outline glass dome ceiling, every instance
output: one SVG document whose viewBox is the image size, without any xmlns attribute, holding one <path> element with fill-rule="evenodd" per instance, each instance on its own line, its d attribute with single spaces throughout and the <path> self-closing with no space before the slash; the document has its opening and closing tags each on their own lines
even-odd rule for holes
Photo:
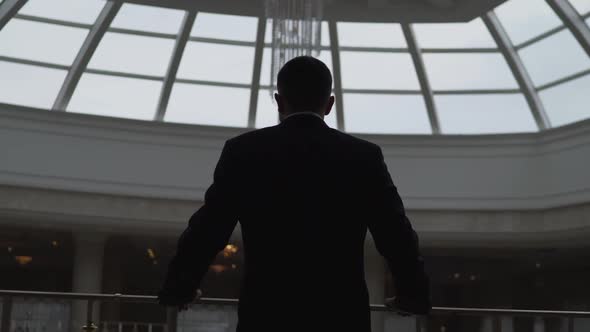
<svg viewBox="0 0 590 332">
<path fill-rule="evenodd" d="M 487 134 L 537 131 L 590 118 L 590 0 L 509 0 L 492 11 L 467 23 L 423 23 L 417 24 L 341 22 L 324 22 L 321 58 L 332 70 L 337 107 L 325 120 L 332 127 L 355 133 L 404 134 Z M 237 127 L 262 127 L 278 123 L 277 113 L 270 97 L 270 33 L 266 20 L 257 17 L 235 16 L 102 1 L 52 0 L 0 0 L 0 102 L 52 110 L 156 121 Z"/>
</svg>

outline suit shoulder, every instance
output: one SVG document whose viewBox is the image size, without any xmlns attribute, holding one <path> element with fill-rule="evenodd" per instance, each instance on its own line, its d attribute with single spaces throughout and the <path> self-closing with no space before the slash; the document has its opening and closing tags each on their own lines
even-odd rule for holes
<svg viewBox="0 0 590 332">
<path fill-rule="evenodd" d="M 376 144 L 371 142 L 343 132 L 339 131 L 335 129 L 331 129 L 334 134 L 338 136 L 340 140 L 344 143 L 361 150 L 365 150 L 369 152 L 379 152 L 381 148 Z"/>
<path fill-rule="evenodd" d="M 255 141 L 264 140 L 268 139 L 269 136 L 271 136 L 277 132 L 277 126 L 270 126 L 272 127 L 267 127 L 255 130 L 250 131 L 239 135 L 232 138 L 227 141 L 227 144 L 234 146 L 238 146 L 247 145 Z"/>
</svg>

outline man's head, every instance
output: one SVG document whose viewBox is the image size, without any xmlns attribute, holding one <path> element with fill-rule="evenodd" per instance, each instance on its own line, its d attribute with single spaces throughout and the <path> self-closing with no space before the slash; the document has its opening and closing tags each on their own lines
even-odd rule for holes
<svg viewBox="0 0 590 332">
<path fill-rule="evenodd" d="M 277 87 L 278 91 L 275 95 L 281 119 L 293 113 L 302 112 L 314 112 L 322 116 L 329 114 L 334 102 L 334 98 L 331 94 L 332 80 L 331 72 L 323 62 L 315 58 L 308 56 L 301 56 L 292 59 L 285 64 L 278 73 L 277 82 Z"/>
</svg>

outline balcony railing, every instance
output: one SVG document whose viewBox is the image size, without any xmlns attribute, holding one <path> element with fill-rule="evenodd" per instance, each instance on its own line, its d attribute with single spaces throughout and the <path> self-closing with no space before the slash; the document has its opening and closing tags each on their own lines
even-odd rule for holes
<svg viewBox="0 0 590 332">
<path fill-rule="evenodd" d="M 1 305 L 0 332 L 75 332 L 80 329 L 90 332 L 96 330 L 107 332 L 181 332 L 185 330 L 200 331 L 194 324 L 198 324 L 208 331 L 235 331 L 235 310 L 238 300 L 221 298 L 201 298 L 195 305 L 199 309 L 194 311 L 204 313 L 199 317 L 186 312 L 179 314 L 175 308 L 167 308 L 166 323 L 159 322 L 119 321 L 99 321 L 95 316 L 98 303 L 132 303 L 157 305 L 157 298 L 153 296 L 113 294 L 94 294 L 0 290 Z M 528 320 L 529 326 L 535 332 L 590 332 L 590 311 L 527 310 L 523 309 L 434 307 L 429 317 L 415 317 L 401 318 L 382 304 L 371 304 L 370 308 L 374 315 L 383 319 L 383 326 L 374 326 L 374 330 L 402 332 L 425 332 L 429 331 L 456 332 L 460 331 L 479 332 L 519 332 L 515 319 Z M 447 328 L 447 324 L 454 319 L 471 319 L 471 326 L 457 329 Z M 82 311 L 82 321 L 76 317 L 74 307 Z"/>
</svg>

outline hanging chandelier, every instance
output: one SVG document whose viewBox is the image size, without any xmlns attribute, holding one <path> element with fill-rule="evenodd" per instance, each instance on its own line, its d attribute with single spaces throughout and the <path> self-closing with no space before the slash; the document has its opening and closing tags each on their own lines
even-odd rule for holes
<svg viewBox="0 0 590 332">
<path fill-rule="evenodd" d="M 272 49 L 271 58 L 270 82 L 271 86 L 270 92 L 271 96 L 276 89 L 277 74 L 280 69 L 286 62 L 295 57 L 305 55 L 318 57 L 321 50 L 321 25 L 323 13 L 323 0 L 266 0 L 266 17 L 272 20 L 272 36 L 271 45 Z"/>
</svg>

